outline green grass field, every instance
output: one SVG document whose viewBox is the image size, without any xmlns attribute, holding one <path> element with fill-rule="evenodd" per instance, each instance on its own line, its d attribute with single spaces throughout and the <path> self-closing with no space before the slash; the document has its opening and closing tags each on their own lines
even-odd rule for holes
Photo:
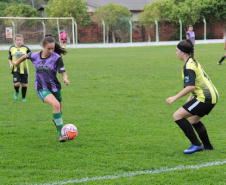
<svg viewBox="0 0 226 185">
<path fill-rule="evenodd" d="M 216 64 L 224 53 L 222 44 L 195 45 L 195 57 L 201 64 L 219 91 L 220 99 L 218 104 L 209 115 L 202 119 L 208 130 L 209 136 L 216 150 L 199 152 L 191 155 L 185 155 L 181 152 L 191 145 L 172 118 L 173 113 L 185 103 L 187 96 L 170 105 L 165 104 L 166 97 L 174 95 L 183 88 L 181 72 L 184 63 L 176 58 L 176 46 L 140 47 L 136 48 L 84 49 L 68 50 L 68 54 L 63 57 L 70 83 L 67 87 L 62 82 L 63 108 L 63 116 L 64 124 L 72 123 L 77 126 L 79 133 L 75 140 L 59 144 L 57 132 L 52 122 L 52 109 L 40 100 L 36 94 L 34 86 L 34 69 L 31 63 L 27 98 L 28 102 L 22 103 L 20 98 L 17 102 L 13 98 L 14 89 L 7 59 L 9 51 L 0 51 L 1 69 L 0 67 L 1 82 L 0 100 L 1 104 L 0 125 L 0 184 L 5 185 L 17 184 L 21 185 L 28 184 L 73 184 L 77 182 L 88 185 L 99 184 L 125 185 L 162 184 L 181 184 L 185 185 L 196 184 L 226 184 L 226 137 L 225 133 L 226 129 L 225 121 L 226 115 L 225 103 L 226 87 L 226 60 L 221 67 Z M 216 165 L 220 161 L 224 161 L 223 165 Z M 153 169 L 153 173 L 145 171 Z M 196 168 L 189 168 L 189 166 L 196 166 Z M 59 76 L 60 81 L 63 77 Z"/>
</svg>

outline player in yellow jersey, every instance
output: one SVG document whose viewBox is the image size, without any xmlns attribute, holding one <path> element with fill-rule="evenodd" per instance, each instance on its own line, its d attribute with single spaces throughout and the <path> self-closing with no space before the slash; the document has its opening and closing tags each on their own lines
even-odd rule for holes
<svg viewBox="0 0 226 185">
<path fill-rule="evenodd" d="M 9 55 L 8 59 L 10 67 L 11 71 L 12 69 L 14 88 L 15 89 L 14 98 L 16 100 L 18 100 L 19 92 L 19 88 L 21 84 L 22 86 L 22 102 L 26 102 L 27 82 L 28 84 L 28 64 L 27 59 L 18 66 L 15 66 L 14 63 L 17 60 L 22 57 L 22 56 L 31 52 L 29 48 L 28 47 L 23 45 L 23 37 L 21 34 L 17 34 L 15 37 L 15 45 L 11 46 L 9 50 Z"/>
<path fill-rule="evenodd" d="M 222 62 L 225 60 L 226 56 L 226 51 L 223 56 L 218 63 L 218 65 L 222 65 Z M 226 37 L 225 39 L 224 46 L 224 50 L 226 50 Z"/>
<path fill-rule="evenodd" d="M 189 154 L 200 151 L 204 150 L 213 150 L 214 148 L 210 142 L 205 125 L 199 120 L 204 116 L 209 114 L 214 107 L 218 101 L 218 94 L 217 90 L 213 84 L 210 79 L 204 71 L 201 66 L 194 58 L 194 47 L 190 39 L 180 41 L 177 47 L 176 51 L 177 57 L 185 63 L 183 68 L 182 75 L 184 83 L 184 89 L 174 96 L 167 98 L 166 103 L 171 104 L 180 98 L 190 93 L 189 97 L 186 104 L 181 107 L 174 113 L 173 118 L 174 120 L 182 130 L 191 143 L 191 146 L 187 149 L 182 152 L 185 154 Z M 202 142 L 202 144 L 196 135 L 195 130 L 199 136 Z M 189 121 L 186 119 L 189 118 Z"/>
</svg>

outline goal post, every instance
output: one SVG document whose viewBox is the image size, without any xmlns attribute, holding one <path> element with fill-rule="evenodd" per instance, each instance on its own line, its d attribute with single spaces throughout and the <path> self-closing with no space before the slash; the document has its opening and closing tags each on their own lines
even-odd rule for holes
<svg viewBox="0 0 226 185">
<path fill-rule="evenodd" d="M 9 45 L 13 43 L 14 43 L 14 39 L 15 34 L 22 34 L 24 37 L 24 41 L 26 45 L 29 44 L 35 45 L 39 44 L 46 34 L 51 34 L 56 40 L 56 41 L 60 43 L 60 34 L 64 29 L 68 35 L 68 39 L 66 43 L 74 45 L 77 44 L 77 35 L 75 35 L 75 33 L 77 34 L 77 28 L 75 19 L 72 17 L 48 17 L 50 18 L 42 17 L 43 18 L 37 17 L 0 17 L 0 43 L 4 45 Z M 11 35 L 7 32 L 10 32 L 11 30 Z"/>
</svg>

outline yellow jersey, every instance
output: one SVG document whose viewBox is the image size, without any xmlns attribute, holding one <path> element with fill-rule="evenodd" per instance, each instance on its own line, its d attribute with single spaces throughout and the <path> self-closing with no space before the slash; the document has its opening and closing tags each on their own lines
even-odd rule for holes
<svg viewBox="0 0 226 185">
<path fill-rule="evenodd" d="M 8 59 L 11 60 L 12 60 L 13 63 L 24 55 L 29 54 L 27 53 L 31 52 L 29 48 L 28 47 L 23 45 L 19 48 L 18 48 L 14 45 L 15 46 L 11 46 L 9 50 L 9 55 Z M 17 72 L 21 74 L 26 74 L 30 73 L 27 71 L 29 70 L 28 65 L 28 60 L 26 60 L 22 62 L 21 61 L 20 65 L 16 66 L 14 65 L 12 72 Z"/>
<path fill-rule="evenodd" d="M 202 67 L 197 61 L 197 63 L 191 58 L 189 58 L 186 62 L 183 68 L 182 75 L 182 77 L 184 81 L 184 88 L 187 86 L 195 86 L 195 88 L 193 92 L 191 92 L 194 97 L 195 98 L 201 102 L 206 103 L 212 104 L 216 104 L 218 101 L 218 96 L 219 98 L 218 92 L 216 88 L 213 84 L 208 76 L 202 68 Z"/>
</svg>

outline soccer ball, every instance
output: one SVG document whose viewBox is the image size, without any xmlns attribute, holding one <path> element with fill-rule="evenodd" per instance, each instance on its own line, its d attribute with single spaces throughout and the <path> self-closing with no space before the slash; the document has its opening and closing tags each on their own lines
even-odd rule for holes
<svg viewBox="0 0 226 185">
<path fill-rule="evenodd" d="M 66 124 L 62 129 L 61 131 L 61 135 L 68 140 L 73 140 L 78 134 L 77 127 L 75 125 L 71 124 Z"/>
</svg>

